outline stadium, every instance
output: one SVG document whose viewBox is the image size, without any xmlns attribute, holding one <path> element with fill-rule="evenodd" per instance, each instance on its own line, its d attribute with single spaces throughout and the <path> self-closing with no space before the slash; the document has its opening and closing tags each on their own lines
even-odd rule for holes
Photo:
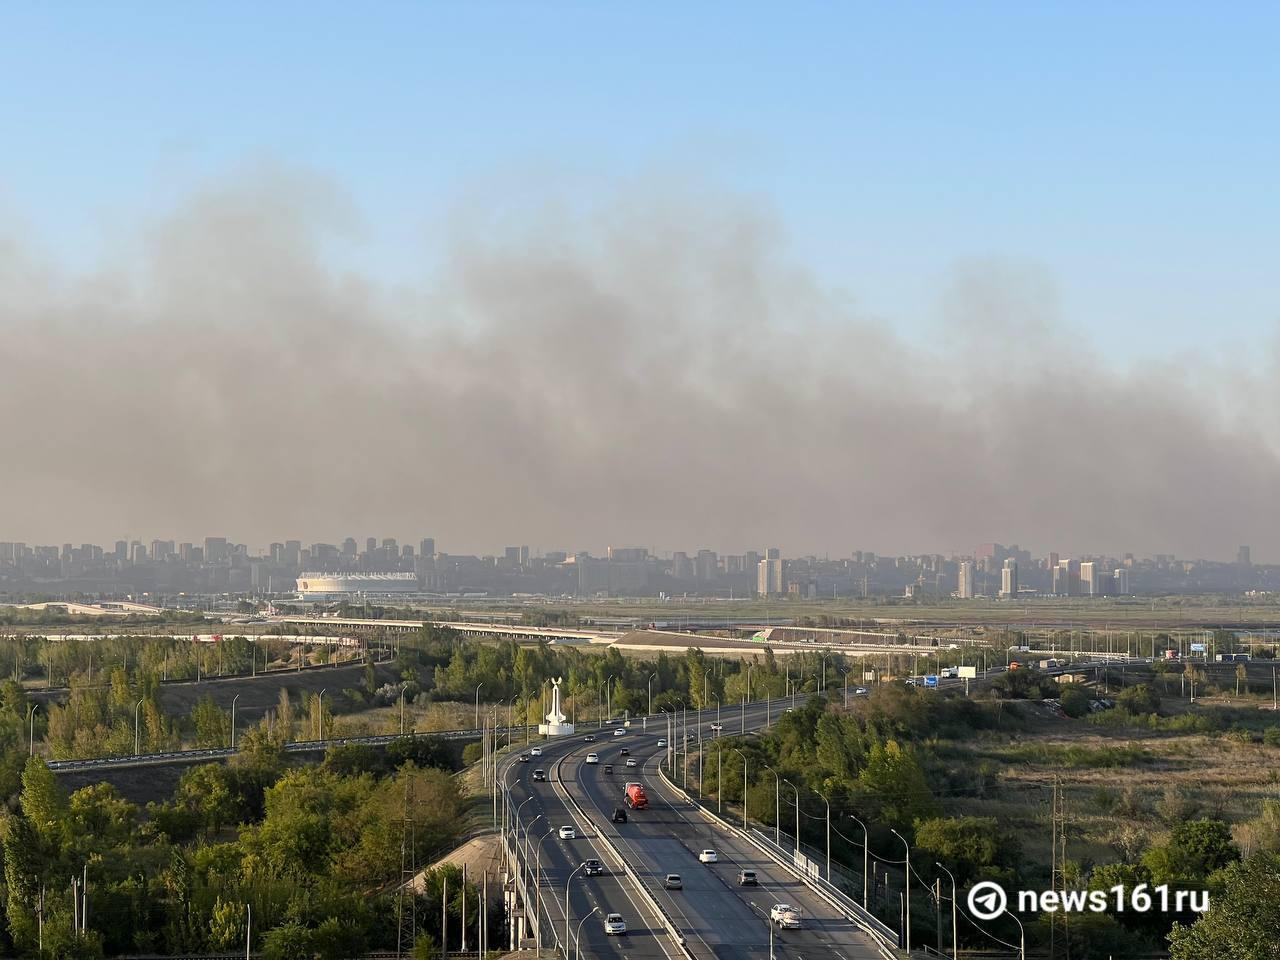
<svg viewBox="0 0 1280 960">
<path fill-rule="evenodd" d="M 346 599 L 355 596 L 372 598 L 391 597 L 401 597 L 418 593 L 420 589 L 418 577 L 413 573 L 339 573 L 303 572 L 296 578 L 300 599 L 321 601 Z"/>
</svg>

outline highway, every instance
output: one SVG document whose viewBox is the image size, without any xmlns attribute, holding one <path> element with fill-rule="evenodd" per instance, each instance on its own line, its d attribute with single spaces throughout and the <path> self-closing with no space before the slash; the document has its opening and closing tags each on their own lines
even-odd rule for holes
<svg viewBox="0 0 1280 960">
<path fill-rule="evenodd" d="M 626 942 L 604 936 L 598 913 L 583 926 L 582 953 L 594 956 L 654 956 L 767 960 L 771 955 L 769 909 L 775 903 L 786 902 L 802 908 L 802 929 L 774 932 L 772 957 L 833 957 L 837 960 L 878 960 L 882 955 L 873 940 L 755 847 L 712 825 L 687 802 L 664 787 L 656 769 L 664 751 L 656 742 L 667 735 L 665 719 L 658 717 L 643 731 L 638 723 L 621 735 L 612 735 L 617 728 L 581 729 L 573 736 L 546 744 L 544 757 L 510 764 L 503 773 L 511 785 L 511 804 L 522 807 L 521 822 L 529 825 L 531 814 L 577 825 L 585 840 L 559 841 L 553 831 L 544 842 L 544 865 L 553 845 L 559 889 L 542 887 L 554 904 L 548 911 L 563 924 L 564 884 L 572 867 L 591 855 L 612 866 L 599 834 L 611 840 L 683 936 L 687 955 L 664 929 L 627 877 L 582 878 L 580 872 L 570 885 L 571 930 L 592 907 L 623 914 L 631 931 Z M 628 812 L 628 823 L 613 824 L 609 816 L 622 802 L 625 782 L 642 781 L 649 798 L 649 809 Z M 714 711 L 689 715 L 688 733 L 694 743 L 700 729 L 704 740 L 714 739 Z M 746 712 L 748 731 L 764 726 L 767 706 L 754 704 Z M 758 887 L 739 887 L 736 874 L 743 868 L 756 870 L 760 882 Z M 740 710 L 721 715 L 729 734 L 740 730 Z M 665 890 L 662 879 L 671 872 L 683 878 L 683 890 Z M 534 784 L 530 775 L 540 761 L 553 781 Z M 717 864 L 699 863 L 699 850 L 716 849 Z M 777 700 L 767 711 L 775 718 L 787 705 Z M 634 768 L 625 767 L 624 747 L 638 763 Z M 586 823 L 573 807 L 569 792 L 586 813 Z M 590 751 L 599 755 L 598 764 L 584 763 Z M 612 764 L 613 774 L 604 773 L 605 764 Z M 545 831 L 540 819 L 532 830 Z"/>
</svg>

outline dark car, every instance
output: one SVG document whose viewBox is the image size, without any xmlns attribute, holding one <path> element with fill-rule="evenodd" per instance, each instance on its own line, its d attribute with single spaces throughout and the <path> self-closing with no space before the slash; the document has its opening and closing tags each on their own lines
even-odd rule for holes
<svg viewBox="0 0 1280 960">
<path fill-rule="evenodd" d="M 628 818 L 627 811 L 623 808 L 619 807 L 614 809 L 611 819 L 614 823 L 628 823 Z"/>
<path fill-rule="evenodd" d="M 592 858 L 587 860 L 583 864 L 583 873 L 588 876 L 602 875 L 604 872 L 604 867 L 600 860 Z"/>
<path fill-rule="evenodd" d="M 620 754 L 623 756 L 628 756 L 629 754 L 629 749 L 625 747 L 621 749 Z"/>
<path fill-rule="evenodd" d="M 603 772 L 606 774 L 613 774 L 613 764 L 605 764 L 603 767 Z"/>
<path fill-rule="evenodd" d="M 532 776 L 533 781 L 545 781 L 546 777 L 545 772 L 541 769 L 534 769 Z"/>
<path fill-rule="evenodd" d="M 519 757 L 519 762 L 524 763 L 528 763 L 530 760 L 530 756 L 527 754 L 521 754 Z"/>
</svg>

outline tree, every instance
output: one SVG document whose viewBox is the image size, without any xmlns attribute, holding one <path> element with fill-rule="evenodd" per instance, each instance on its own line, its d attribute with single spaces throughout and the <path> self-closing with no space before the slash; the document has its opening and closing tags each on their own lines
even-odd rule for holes
<svg viewBox="0 0 1280 960">
<path fill-rule="evenodd" d="M 872 744 L 866 764 L 858 778 L 859 787 L 878 810 L 878 818 L 888 826 L 904 829 L 915 819 L 931 816 L 938 806 L 928 786 L 925 774 L 910 749 L 891 739 L 883 743 Z"/>
<path fill-rule="evenodd" d="M 1182 821 L 1174 825 L 1167 843 L 1150 849 L 1142 860 L 1156 883 L 1199 882 L 1215 871 L 1239 859 L 1239 851 L 1232 839 L 1230 827 L 1220 820 L 1201 819 Z"/>
<path fill-rule="evenodd" d="M 1018 834 L 1008 827 L 1002 827 L 995 818 L 966 816 L 958 818 L 934 818 L 916 822 L 915 845 L 952 869 L 959 883 L 965 884 L 978 877 L 989 878 L 1011 875 L 1020 858 L 1021 846 Z"/>
<path fill-rule="evenodd" d="M 68 825 L 68 808 L 66 795 L 59 786 L 53 773 L 40 757 L 30 757 L 25 765 L 22 778 L 23 786 L 20 801 L 23 813 L 41 840 L 57 849 L 65 838 Z"/>
<path fill-rule="evenodd" d="M 1213 957 L 1234 960 L 1276 960 L 1280 955 L 1280 941 L 1276 938 L 1280 927 L 1280 856 L 1264 853 L 1227 866 L 1219 876 L 1221 889 L 1214 896 L 1211 910 L 1190 925 L 1175 924 L 1169 936 L 1171 960 L 1202 960 Z"/>
</svg>

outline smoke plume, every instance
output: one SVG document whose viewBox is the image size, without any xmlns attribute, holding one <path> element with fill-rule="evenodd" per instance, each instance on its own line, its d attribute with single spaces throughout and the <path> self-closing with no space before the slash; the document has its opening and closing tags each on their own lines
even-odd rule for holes
<svg viewBox="0 0 1280 960">
<path fill-rule="evenodd" d="M 840 556 L 854 549 L 953 552 L 993 539 L 1042 550 L 1159 552 L 1229 556 L 1246 541 L 1264 558 L 1280 527 L 1273 503 L 1280 478 L 1271 392 L 1236 371 L 1158 356 L 1120 372 L 1071 332 L 1058 314 L 1051 282 L 1033 270 L 986 262 L 961 265 L 946 297 L 945 323 L 932 338 L 899 336 L 790 262 L 779 224 L 748 204 L 638 190 L 581 219 L 545 213 L 511 220 L 468 209 L 441 227 L 449 253 L 415 288 L 394 288 L 335 266 L 330 239 L 351 234 L 353 217 L 340 191 L 313 178 L 266 173 L 209 189 L 133 240 L 94 275 L 71 275 L 12 230 L 0 232 L 0 397 L 7 457 L 0 479 L 0 539 L 46 542 L 225 536 L 257 546 L 286 537 L 337 542 L 344 536 L 434 536 L 446 552 L 489 552 L 509 543 L 598 550 L 607 544 L 736 552 L 768 545 Z"/>
</svg>

